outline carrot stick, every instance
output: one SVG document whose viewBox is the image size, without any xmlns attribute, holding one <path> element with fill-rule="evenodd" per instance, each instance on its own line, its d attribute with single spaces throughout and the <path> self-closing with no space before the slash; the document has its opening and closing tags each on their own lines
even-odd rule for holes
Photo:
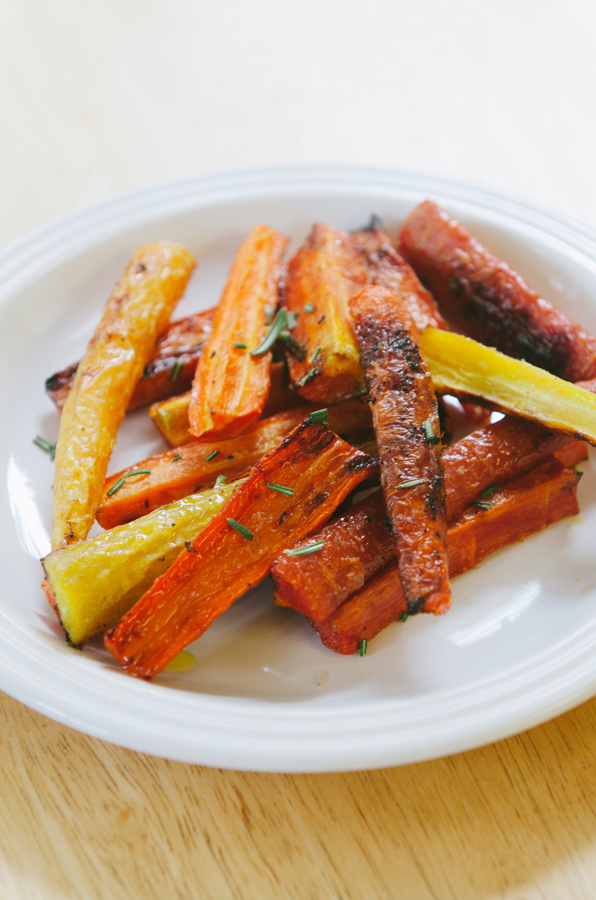
<svg viewBox="0 0 596 900">
<path fill-rule="evenodd" d="M 317 409 L 314 405 L 308 404 L 258 421 L 251 429 L 237 437 L 215 443 L 193 442 L 159 455 L 148 458 L 109 477 L 104 484 L 103 498 L 97 517 L 99 524 L 106 529 L 134 520 L 161 506 L 189 495 L 203 488 L 214 486 L 217 477 L 236 478 L 248 471 L 265 453 L 275 448 L 300 422 Z M 357 400 L 351 400 L 330 409 L 327 416 L 333 432 L 345 435 L 372 427 L 368 406 Z"/>
<path fill-rule="evenodd" d="M 105 638 L 106 647 L 130 673 L 147 679 L 157 675 L 184 647 L 202 634 L 214 620 L 248 589 L 263 580 L 269 571 L 272 560 L 297 539 L 304 537 L 322 524 L 352 489 L 376 470 L 375 461 L 338 438 L 323 424 L 309 417 L 276 449 L 267 454 L 254 468 L 246 482 L 236 490 L 226 505 L 178 558 L 166 574 L 159 577 L 133 608 Z"/>
<path fill-rule="evenodd" d="M 445 490 L 441 454 L 438 409 L 429 370 L 419 351 L 420 332 L 400 295 L 385 288 L 372 286 L 366 288 L 349 302 L 366 382 L 381 465 L 381 481 L 396 545 L 400 577 L 410 613 L 421 610 L 438 613 L 447 611 L 451 603 L 446 548 Z"/>
<path fill-rule="evenodd" d="M 433 202 L 427 200 L 412 211 L 403 225 L 399 240 L 399 251 L 429 287 L 444 312 L 456 329 L 513 357 L 523 359 L 565 380 L 576 382 L 596 377 L 596 339 L 528 286 L 518 274 L 484 247 L 457 221 Z"/>
<path fill-rule="evenodd" d="M 521 540 L 566 516 L 575 515 L 579 512 L 576 489 L 581 475 L 565 467 L 554 458 L 532 471 L 519 476 L 490 496 L 492 506 L 485 510 L 470 507 L 457 521 L 450 525 L 448 533 L 449 553 L 449 571 L 452 578 L 472 568 L 488 555 L 512 542 Z M 394 561 L 367 583 L 365 587 L 344 603 L 328 618 L 312 623 L 326 647 L 343 654 L 351 654 L 357 651 L 362 640 L 369 640 L 394 621 L 402 617 L 407 618 L 407 605 L 400 585 L 397 566 Z"/>
<path fill-rule="evenodd" d="M 272 572 L 275 584 L 275 604 L 293 607 L 315 621 L 328 617 L 353 593 L 358 590 L 395 555 L 395 545 L 386 525 L 387 512 L 382 493 L 378 492 L 355 504 L 343 515 L 322 528 L 315 537 L 325 542 L 320 554 L 304 557 L 281 557 L 274 562 Z M 541 427 L 525 421 L 508 418 L 474 432 L 444 451 L 447 520 L 452 523 L 472 501 L 481 498 L 486 489 L 489 502 L 491 488 L 504 482 L 540 463 L 553 452 L 561 452 L 561 462 L 570 466 L 586 456 L 585 444 L 566 435 L 548 433 Z"/>
<path fill-rule="evenodd" d="M 258 352 L 267 331 L 268 309 L 274 310 L 277 304 L 277 288 L 283 252 L 288 239 L 269 226 L 261 225 L 253 229 L 238 250 L 214 318 L 212 334 L 199 361 L 193 385 L 189 414 L 191 432 L 197 438 L 210 441 L 227 439 L 242 433 L 259 418 L 266 402 L 270 384 L 271 352 Z"/>
</svg>

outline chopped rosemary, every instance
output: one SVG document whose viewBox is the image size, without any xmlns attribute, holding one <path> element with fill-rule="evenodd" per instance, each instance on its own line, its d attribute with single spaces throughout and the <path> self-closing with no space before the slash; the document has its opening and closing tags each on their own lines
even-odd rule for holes
<svg viewBox="0 0 596 900">
<path fill-rule="evenodd" d="M 280 338 L 284 341 L 287 352 L 299 361 L 303 361 L 307 354 L 307 350 L 306 346 L 291 335 L 289 331 L 283 330 L 280 334 Z"/>
<path fill-rule="evenodd" d="M 187 552 L 192 553 L 197 553 L 190 540 L 185 540 L 185 545 Z"/>
<path fill-rule="evenodd" d="M 480 498 L 484 498 L 488 496 L 498 490 L 498 484 L 494 484 L 486 488 L 480 493 Z"/>
<path fill-rule="evenodd" d="M 297 388 L 303 387 L 309 383 L 318 373 L 317 367 L 314 367 L 305 374 L 306 375 L 295 384 Z"/>
<path fill-rule="evenodd" d="M 254 535 L 250 530 L 232 518 L 226 518 L 227 523 L 242 536 L 249 541 L 253 539 Z"/>
<path fill-rule="evenodd" d="M 439 440 L 439 436 L 435 435 L 432 424 L 431 420 L 426 420 L 423 424 L 425 435 L 426 441 L 431 444 L 437 443 Z"/>
<path fill-rule="evenodd" d="M 403 612 L 399 618 L 399 621 L 404 622 L 409 618 L 409 614 L 408 612 Z"/>
<path fill-rule="evenodd" d="M 304 306 L 304 311 L 309 314 L 314 312 L 314 307 L 312 303 L 311 302 L 307 302 Z"/>
<path fill-rule="evenodd" d="M 474 506 L 483 510 L 488 511 L 494 507 L 494 502 L 483 500 L 478 500 L 476 501 L 472 501 L 470 505 Z"/>
<path fill-rule="evenodd" d="M 286 327 L 291 331 L 295 328 L 298 314 L 293 311 L 286 311 L 287 319 L 287 323 Z"/>
<path fill-rule="evenodd" d="M 125 474 L 118 478 L 118 480 L 106 491 L 106 495 L 112 497 L 125 483 L 125 479 L 138 475 L 144 475 L 151 474 L 151 469 L 143 469 L 141 470 L 135 470 L 131 472 Z"/>
<path fill-rule="evenodd" d="M 234 348 L 245 350 L 247 349 L 247 345 L 244 343 L 240 342 L 236 342 L 233 344 Z"/>
<path fill-rule="evenodd" d="M 279 336 L 281 331 L 286 327 L 287 321 L 287 312 L 285 308 L 281 308 L 277 313 L 264 339 L 255 350 L 251 351 L 251 357 L 262 355 L 268 351 L 273 345 Z"/>
<path fill-rule="evenodd" d="M 212 450 L 204 459 L 205 462 L 208 462 L 212 460 L 218 455 L 220 451 L 218 450 Z"/>
<path fill-rule="evenodd" d="M 264 307 L 266 318 L 265 323 L 268 327 L 270 325 L 275 311 L 275 306 L 266 304 Z"/>
<path fill-rule="evenodd" d="M 284 554 L 289 557 L 299 557 L 318 552 L 324 547 L 326 541 L 317 541 L 302 547 L 284 550 Z"/>
<path fill-rule="evenodd" d="M 405 489 L 415 487 L 420 485 L 424 483 L 429 483 L 430 479 L 426 478 L 420 478 L 416 479 L 411 479 L 400 483 L 396 485 L 396 489 Z"/>
<path fill-rule="evenodd" d="M 359 650 L 360 656 L 363 657 L 367 652 L 368 639 L 364 639 L 360 641 Z"/>
<path fill-rule="evenodd" d="M 170 373 L 169 380 L 173 382 L 177 381 L 184 367 L 184 363 L 178 359 L 174 364 Z"/>
<path fill-rule="evenodd" d="M 328 419 L 328 409 L 322 409 L 314 412 L 310 414 L 311 422 L 326 422 Z"/>
<path fill-rule="evenodd" d="M 284 486 L 273 483 L 267 483 L 267 487 L 282 494 L 289 496 L 294 496 L 294 489 L 289 487 Z"/>
<path fill-rule="evenodd" d="M 182 459 L 183 457 L 179 454 L 175 454 L 172 458 L 172 462 L 178 461 Z"/>
<path fill-rule="evenodd" d="M 56 444 L 52 444 L 44 438 L 38 435 L 33 439 L 33 443 L 45 452 L 49 453 L 51 461 L 55 459 L 56 448 Z"/>
<path fill-rule="evenodd" d="M 319 345 L 308 360 L 309 364 L 310 364 L 314 363 L 317 358 L 322 351 L 322 347 L 320 346 Z"/>
<path fill-rule="evenodd" d="M 217 477 L 215 484 L 215 487 L 223 486 L 226 482 L 226 476 L 221 474 Z"/>
</svg>

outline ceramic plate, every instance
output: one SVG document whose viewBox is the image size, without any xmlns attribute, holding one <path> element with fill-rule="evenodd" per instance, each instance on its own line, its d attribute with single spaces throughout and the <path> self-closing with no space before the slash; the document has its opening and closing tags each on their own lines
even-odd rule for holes
<svg viewBox="0 0 596 900">
<path fill-rule="evenodd" d="M 270 581 L 241 598 L 191 649 L 197 662 L 190 672 L 163 674 L 149 684 L 124 675 L 99 643 L 80 652 L 68 648 L 41 591 L 39 557 L 48 552 L 53 473 L 52 461 L 31 442 L 37 434 L 56 441 L 59 419 L 43 389 L 45 377 L 81 356 L 107 297 L 135 246 L 165 237 L 186 244 L 200 261 L 179 311 L 180 316 L 215 304 L 235 248 L 254 224 L 266 221 L 299 242 L 317 219 L 348 229 L 363 225 L 374 211 L 394 229 L 415 204 L 429 197 L 442 204 L 540 291 L 591 331 L 596 333 L 596 240 L 594 234 L 556 214 L 471 186 L 405 173 L 357 169 L 286 169 L 230 174 L 172 182 L 122 195 L 59 219 L 16 242 L 0 254 L 0 463 L 4 474 L 1 513 L 0 688 L 31 707 L 73 728 L 136 750 L 193 763 L 262 771 L 330 771 L 394 765 L 445 755 L 499 739 L 546 720 L 596 693 L 596 487 L 593 461 L 587 462 L 580 488 L 581 514 L 490 557 L 474 570 L 454 581 L 454 609 L 445 617 L 422 616 L 392 626 L 370 643 L 367 656 L 341 657 L 324 648 L 301 615 L 272 606 Z M 125 421 L 111 465 L 112 472 L 164 448 L 143 410 Z"/>
</svg>

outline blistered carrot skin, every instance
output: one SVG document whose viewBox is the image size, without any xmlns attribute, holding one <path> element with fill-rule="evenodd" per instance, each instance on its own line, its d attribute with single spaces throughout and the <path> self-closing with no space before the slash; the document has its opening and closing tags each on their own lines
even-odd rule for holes
<svg viewBox="0 0 596 900">
<path fill-rule="evenodd" d="M 212 487 L 220 475 L 229 480 L 242 476 L 267 452 L 273 449 L 317 407 L 310 403 L 301 407 L 283 412 L 257 422 L 250 430 L 235 438 L 214 443 L 194 442 L 179 447 L 160 455 L 148 458 L 111 476 L 105 481 L 103 498 L 97 517 L 98 524 L 107 529 L 134 520 L 160 507 L 207 487 Z M 359 400 L 350 400 L 330 409 L 328 413 L 329 425 L 336 434 L 347 435 L 369 428 L 372 424 L 368 407 Z"/>
<path fill-rule="evenodd" d="M 253 229 L 239 249 L 234 260 L 219 304 L 216 309 L 211 335 L 198 364 L 193 384 L 189 415 L 191 433 L 197 438 L 206 441 L 224 440 L 242 433 L 260 417 L 266 402 L 270 386 L 271 351 L 252 356 L 265 337 L 270 313 L 277 305 L 279 280 L 283 255 L 288 239 L 269 226 L 261 225 Z"/>
<path fill-rule="evenodd" d="M 360 359 L 368 389 L 368 402 L 371 409 L 381 465 L 381 482 L 396 545 L 401 580 L 410 613 L 425 611 L 437 614 L 447 611 L 451 601 L 447 564 L 446 539 L 445 489 L 441 459 L 440 429 L 437 403 L 429 371 L 419 351 L 419 331 L 399 295 L 385 288 L 374 286 L 366 288 L 349 302 L 360 353 Z"/>
<path fill-rule="evenodd" d="M 152 405 L 149 410 L 149 414 L 164 438 L 171 446 L 176 447 L 195 440 L 190 432 L 188 413 L 191 398 L 190 392 L 180 396 L 176 396 Z M 273 362 L 270 368 L 270 390 L 260 418 L 268 417 L 283 411 L 304 405 L 305 399 L 287 386 L 284 370 L 285 366 L 284 362 Z"/>
<path fill-rule="evenodd" d="M 310 234 L 288 264 L 285 295 L 286 308 L 298 317 L 291 335 L 302 349 L 300 353 L 290 347 L 288 358 L 290 376 L 294 388 L 308 400 L 326 405 L 363 393 L 364 385 L 358 359 L 358 351 L 351 323 L 348 306 L 349 298 L 367 282 L 367 269 L 362 256 L 356 249 L 351 235 L 322 223 L 316 223 Z"/>
<path fill-rule="evenodd" d="M 519 476 L 502 487 L 490 497 L 491 506 L 484 509 L 469 507 L 463 515 L 448 527 L 449 571 L 452 578 L 469 570 L 490 554 L 513 542 L 521 540 L 565 517 L 578 514 L 577 487 L 581 475 L 567 468 L 555 459 L 550 459 L 532 471 Z M 407 606 L 398 578 L 397 566 L 394 561 L 371 579 L 364 588 L 344 603 L 327 619 L 311 623 L 318 632 L 324 645 L 338 653 L 351 654 L 357 651 L 363 638 L 369 640 L 394 621 L 407 614 Z"/>
<path fill-rule="evenodd" d="M 399 293 L 402 300 L 420 331 L 430 325 L 440 328 L 447 328 L 447 324 L 441 315 L 436 302 L 428 290 L 423 286 L 413 269 L 394 248 L 390 233 L 381 226 L 373 221 L 371 227 L 353 233 L 353 239 L 357 250 L 362 253 L 367 265 L 369 283 L 382 286 Z"/>
<path fill-rule="evenodd" d="M 213 309 L 197 313 L 171 323 L 158 339 L 154 356 L 147 364 L 129 402 L 128 411 L 184 392 L 190 389 L 198 360 L 204 345 L 210 335 L 214 311 Z M 46 379 L 45 390 L 60 412 L 72 386 L 78 362 Z"/>
<path fill-rule="evenodd" d="M 325 542 L 323 549 L 316 555 L 304 557 L 281 557 L 273 562 L 272 573 L 275 585 L 275 604 L 295 608 L 314 621 L 326 618 L 395 556 L 395 544 L 387 529 L 387 512 L 382 493 L 378 492 L 357 503 L 344 514 L 322 528 L 314 537 Z M 586 457 L 586 445 L 566 435 L 549 433 L 539 426 L 520 420 L 506 418 L 471 434 L 445 450 L 443 456 L 445 479 L 447 520 L 452 523 L 485 490 L 502 483 L 540 463 L 551 454 L 556 453 L 561 462 L 569 466 Z"/>
<path fill-rule="evenodd" d="M 268 574 L 273 559 L 296 540 L 305 537 L 325 521 L 354 487 L 376 471 L 376 461 L 340 439 L 324 425 L 309 418 L 290 434 L 279 447 L 262 458 L 243 485 L 238 488 L 221 511 L 176 560 L 168 572 L 161 576 L 105 639 L 106 647 L 129 673 L 148 679 L 157 674 L 187 645 L 201 635 L 218 616 L 249 588 L 259 583 Z M 271 483 L 286 488 L 285 493 L 270 487 Z"/>
<path fill-rule="evenodd" d="M 518 274 L 484 247 L 457 221 L 433 202 L 427 200 L 412 211 L 402 227 L 399 238 L 399 250 L 432 292 L 442 311 L 456 329 L 513 357 L 523 359 L 566 380 L 575 382 L 596 377 L 596 339 L 554 306 L 531 289 Z"/>
</svg>

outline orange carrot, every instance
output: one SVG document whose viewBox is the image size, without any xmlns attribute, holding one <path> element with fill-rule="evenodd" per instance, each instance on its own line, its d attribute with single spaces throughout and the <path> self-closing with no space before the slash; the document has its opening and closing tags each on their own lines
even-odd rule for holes
<svg viewBox="0 0 596 900">
<path fill-rule="evenodd" d="M 376 461 L 337 437 L 323 424 L 309 418 L 255 466 L 246 482 L 239 486 L 225 506 L 178 558 L 169 570 L 155 581 L 153 585 L 105 638 L 106 647 L 129 673 L 148 679 L 159 673 L 184 647 L 201 635 L 218 616 L 249 588 L 259 583 L 268 573 L 273 559 L 296 540 L 306 536 L 323 523 L 352 489 L 376 470 Z"/>
<path fill-rule="evenodd" d="M 555 459 L 550 459 L 531 472 L 521 475 L 490 496 L 492 506 L 484 510 L 470 507 L 448 530 L 450 576 L 454 577 L 472 568 L 488 555 L 512 542 L 521 540 L 566 516 L 575 515 L 579 512 L 576 489 L 581 475 L 565 467 Z M 326 619 L 311 623 L 318 632 L 326 647 L 343 654 L 351 654 L 357 651 L 362 640 L 369 640 L 394 621 L 402 616 L 407 617 L 407 605 L 400 585 L 397 564 L 392 562 Z"/>
<path fill-rule="evenodd" d="M 317 409 L 315 405 L 303 405 L 259 421 L 247 432 L 229 440 L 213 443 L 193 442 L 159 455 L 148 458 L 109 477 L 104 484 L 103 499 L 97 515 L 97 522 L 106 529 L 131 521 L 160 507 L 207 487 L 213 486 L 218 477 L 225 476 L 228 480 L 240 477 L 258 461 L 263 454 L 275 448 L 300 422 Z M 370 415 L 367 405 L 357 400 L 350 400 L 329 409 L 328 420 L 333 431 L 342 435 L 347 435 L 372 427 Z"/>
<path fill-rule="evenodd" d="M 227 439 L 242 433 L 259 418 L 266 402 L 270 384 L 271 351 L 260 352 L 267 328 L 268 315 L 275 309 L 282 256 L 288 239 L 269 226 L 261 225 L 253 229 L 238 250 L 219 304 L 216 310 L 212 333 L 199 362 L 193 384 L 189 415 L 191 432 L 197 438 L 210 441 Z"/>
</svg>

